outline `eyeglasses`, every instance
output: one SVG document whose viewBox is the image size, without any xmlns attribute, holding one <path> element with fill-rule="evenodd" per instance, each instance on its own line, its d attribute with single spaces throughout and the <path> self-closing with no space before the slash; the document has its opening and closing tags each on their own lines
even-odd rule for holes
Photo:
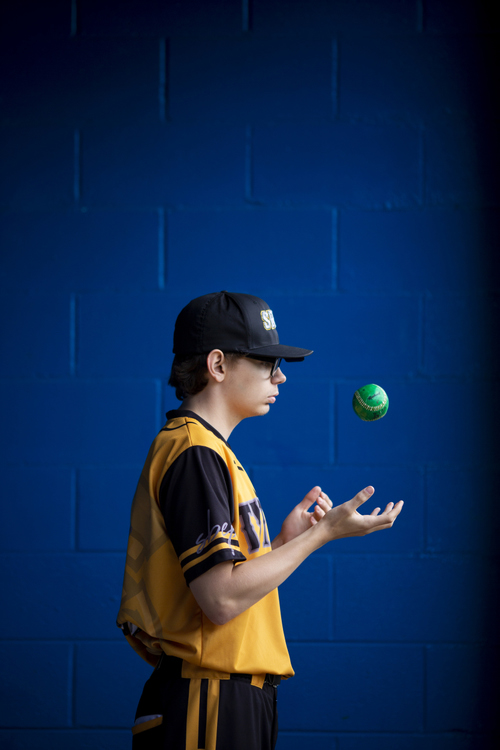
<svg viewBox="0 0 500 750">
<path fill-rule="evenodd" d="M 270 377 L 273 378 L 280 367 L 283 357 L 274 358 L 270 358 L 263 356 L 253 355 L 247 354 L 246 357 L 254 360 L 268 362 L 271 364 L 271 368 Z"/>
</svg>

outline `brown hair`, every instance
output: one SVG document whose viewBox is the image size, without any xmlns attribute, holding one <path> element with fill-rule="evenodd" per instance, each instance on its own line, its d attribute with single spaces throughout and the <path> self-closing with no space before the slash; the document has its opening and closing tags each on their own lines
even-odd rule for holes
<svg viewBox="0 0 500 750">
<path fill-rule="evenodd" d="M 202 391 L 205 387 L 208 381 L 208 372 L 206 364 L 208 353 L 194 355 L 175 355 L 173 362 L 168 384 L 175 388 L 177 398 L 181 401 Z M 230 362 L 240 358 L 245 355 L 229 352 L 224 355 Z"/>
</svg>

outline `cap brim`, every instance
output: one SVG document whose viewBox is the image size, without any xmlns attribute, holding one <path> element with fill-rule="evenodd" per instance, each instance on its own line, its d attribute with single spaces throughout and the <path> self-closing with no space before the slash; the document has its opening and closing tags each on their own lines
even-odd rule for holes
<svg viewBox="0 0 500 750">
<path fill-rule="evenodd" d="M 254 357 L 260 355 L 264 357 L 280 357 L 284 359 L 288 362 L 301 361 L 307 356 L 308 356 L 314 351 L 278 344 L 263 347 L 259 347 L 246 352 Z"/>
</svg>

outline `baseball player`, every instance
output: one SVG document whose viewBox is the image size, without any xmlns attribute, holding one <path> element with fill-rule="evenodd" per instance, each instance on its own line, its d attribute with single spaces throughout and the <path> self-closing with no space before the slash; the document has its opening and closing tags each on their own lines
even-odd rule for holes
<svg viewBox="0 0 500 750">
<path fill-rule="evenodd" d="M 335 538 L 362 535 L 391 526 L 402 509 L 402 502 L 364 516 L 356 511 L 375 491 L 370 486 L 336 509 L 321 488 L 313 487 L 285 520 L 277 537 L 271 541 L 262 505 L 249 478 L 227 441 L 240 420 L 268 413 L 286 379 L 280 362 L 302 361 L 312 351 L 280 344 L 273 312 L 263 300 L 250 295 L 222 291 L 194 299 L 178 314 L 174 334 L 174 361 L 169 382 L 182 402 L 181 408 L 167 413 L 167 421 L 151 446 L 134 496 L 121 606 L 117 622 L 131 645 L 154 669 L 143 690 L 132 731 L 134 750 L 272 750 L 277 740 L 277 687 L 281 681 L 294 675 L 283 633 L 277 588 L 311 553 Z"/>
</svg>

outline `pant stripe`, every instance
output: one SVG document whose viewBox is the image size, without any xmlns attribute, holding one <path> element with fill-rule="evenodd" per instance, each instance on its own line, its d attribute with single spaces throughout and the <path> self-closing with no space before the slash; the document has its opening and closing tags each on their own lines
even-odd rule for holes
<svg viewBox="0 0 500 750">
<path fill-rule="evenodd" d="M 199 724 L 199 707 L 200 701 L 201 679 L 195 678 L 190 680 L 187 717 L 186 732 L 186 750 L 198 750 Z"/>
<path fill-rule="evenodd" d="M 215 750 L 216 748 L 218 721 L 220 690 L 220 680 L 208 680 L 207 721 L 206 750 Z"/>
<path fill-rule="evenodd" d="M 202 679 L 200 689 L 199 717 L 198 726 L 198 750 L 205 750 L 206 744 L 207 712 L 208 686 L 208 679 Z"/>
</svg>

